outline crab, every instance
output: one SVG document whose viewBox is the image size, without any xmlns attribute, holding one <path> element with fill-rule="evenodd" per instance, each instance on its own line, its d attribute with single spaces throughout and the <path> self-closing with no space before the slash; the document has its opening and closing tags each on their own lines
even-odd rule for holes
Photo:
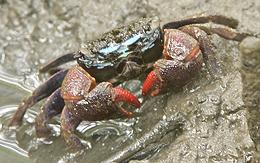
<svg viewBox="0 0 260 163">
<path fill-rule="evenodd" d="M 237 27 L 238 23 L 235 19 L 226 17 L 221 15 L 209 15 L 211 16 L 200 15 L 200 16 L 189 18 L 168 23 L 160 27 L 159 18 L 145 18 L 127 25 L 116 28 L 109 32 L 105 33 L 99 38 L 93 41 L 90 41 L 82 45 L 78 52 L 67 54 L 57 58 L 42 67 L 39 72 L 47 72 L 69 61 L 77 60 L 77 64 L 69 69 L 63 69 L 54 74 L 46 81 L 34 90 L 31 95 L 20 104 L 10 123 L 10 126 L 21 125 L 23 117 L 27 109 L 31 107 L 44 98 L 48 97 L 36 119 L 36 133 L 38 137 L 48 137 L 51 133 L 51 129 L 48 124 L 51 118 L 61 113 L 61 126 L 62 134 L 67 144 L 71 147 L 76 148 L 80 148 L 84 147 L 79 138 L 75 133 L 77 126 L 83 121 L 97 121 L 111 118 L 116 113 L 120 113 L 123 117 L 130 118 L 134 113 L 122 107 L 122 102 L 132 105 L 138 109 L 141 105 L 137 97 L 127 90 L 120 87 L 113 87 L 123 82 L 137 77 L 143 74 L 148 74 L 143 84 L 142 91 L 142 96 L 155 96 L 169 88 L 176 87 L 181 87 L 188 83 L 201 69 L 204 62 L 210 74 L 218 73 L 218 65 L 214 57 L 214 47 L 208 35 L 215 34 L 227 39 L 239 41 L 245 38 L 247 34 L 236 32 L 233 28 Z M 218 25 L 202 25 L 211 22 Z"/>
</svg>

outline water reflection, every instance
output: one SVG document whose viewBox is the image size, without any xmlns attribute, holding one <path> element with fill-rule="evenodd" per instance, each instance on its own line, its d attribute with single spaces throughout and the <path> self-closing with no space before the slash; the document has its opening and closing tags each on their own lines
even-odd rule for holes
<svg viewBox="0 0 260 163">
<path fill-rule="evenodd" d="M 22 156 L 27 157 L 28 157 L 28 152 L 20 147 L 19 147 L 17 142 L 16 139 L 16 133 L 15 129 L 10 129 L 6 127 L 6 125 L 9 121 L 11 118 L 17 107 L 16 105 L 11 105 L 7 106 L 4 106 L 0 107 L 0 144 L 1 147 L 10 149 L 11 150 Z"/>
<path fill-rule="evenodd" d="M 34 126 L 35 118 L 38 112 L 31 109 L 27 111 L 24 117 L 23 125 L 19 127 L 8 128 L 8 124 L 18 106 L 16 105 L 6 105 L 0 107 L 0 148 L 5 149 L 11 150 L 20 157 L 24 157 L 28 159 L 28 161 L 36 160 L 40 162 L 46 160 L 45 156 L 49 155 L 50 157 L 48 161 L 66 162 L 70 159 L 78 159 L 84 157 L 90 150 L 95 152 L 100 151 L 104 152 L 108 149 L 107 146 L 111 147 L 111 151 L 119 147 L 128 140 L 133 138 L 134 131 L 133 128 L 136 122 L 136 119 L 123 120 L 119 119 L 105 121 L 93 122 L 85 122 L 81 123 L 77 129 L 82 138 L 83 143 L 87 146 L 85 150 L 74 153 L 67 149 L 64 141 L 60 136 L 60 122 L 59 117 L 56 117 L 54 121 L 50 125 L 53 131 L 52 137 L 48 138 L 36 138 Z"/>
</svg>

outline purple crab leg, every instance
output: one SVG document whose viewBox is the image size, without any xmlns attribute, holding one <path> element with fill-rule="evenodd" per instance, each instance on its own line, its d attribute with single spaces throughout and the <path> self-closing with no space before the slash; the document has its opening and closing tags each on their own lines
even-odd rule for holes
<svg viewBox="0 0 260 163">
<path fill-rule="evenodd" d="M 232 40 L 240 42 L 244 39 L 249 36 L 254 36 L 253 34 L 247 33 L 242 33 L 238 32 L 235 30 L 231 28 L 224 26 L 220 26 L 222 27 L 215 25 L 216 26 L 211 26 L 195 25 L 191 25 L 191 26 L 197 27 L 206 32 L 208 35 L 215 34 L 219 35 L 219 36 L 229 40 Z M 184 28 L 186 27 L 185 25 Z"/>
<path fill-rule="evenodd" d="M 61 70 L 50 77 L 50 79 L 46 81 L 38 87 L 32 92 L 32 95 L 25 99 L 19 106 L 17 110 L 11 120 L 9 124 L 9 126 L 13 126 L 20 125 L 22 121 L 24 115 L 27 109 L 31 107 L 39 101 L 47 97 L 51 94 L 57 89 L 61 86 L 62 82 L 68 71 L 69 70 Z"/>
<path fill-rule="evenodd" d="M 84 146 L 81 142 L 79 138 L 75 133 L 77 126 L 80 124 L 81 120 L 73 114 L 65 107 L 62 112 L 61 117 L 61 122 L 62 134 L 65 140 L 69 147 L 71 147 L 75 149 L 80 149 L 84 148 Z"/>
<path fill-rule="evenodd" d="M 61 88 L 59 88 L 50 95 L 41 109 L 41 111 L 39 115 L 38 115 L 36 119 L 36 123 L 35 127 L 36 129 L 36 133 L 37 137 L 46 137 L 50 135 L 51 133 L 51 129 L 46 125 L 48 125 L 48 121 L 55 116 L 61 113 L 63 108 L 65 104 L 60 92 L 61 90 Z"/>
<path fill-rule="evenodd" d="M 203 16 L 194 17 L 181 20 L 174 21 L 166 24 L 163 27 L 163 29 L 176 29 L 183 26 L 193 24 L 201 24 L 211 22 L 218 24 L 221 24 L 232 28 L 236 28 L 238 25 L 238 21 L 235 19 L 223 16 L 224 15 L 201 15 Z"/>
<path fill-rule="evenodd" d="M 58 66 L 71 61 L 75 60 L 74 55 L 76 54 L 72 53 L 68 53 L 68 54 L 63 55 L 49 62 L 45 65 L 42 67 L 41 67 L 39 71 L 42 73 L 46 72 L 53 68 L 58 67 Z"/>
</svg>

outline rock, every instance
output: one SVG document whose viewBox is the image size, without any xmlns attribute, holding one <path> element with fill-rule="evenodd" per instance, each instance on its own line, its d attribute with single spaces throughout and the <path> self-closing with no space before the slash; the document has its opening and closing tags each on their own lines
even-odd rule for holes
<svg viewBox="0 0 260 163">
<path fill-rule="evenodd" d="M 259 129 L 260 123 L 260 100 L 259 102 L 260 96 L 260 82 L 259 78 L 260 74 L 260 39 L 258 38 L 247 38 L 249 39 L 245 39 L 240 45 L 240 48 L 243 53 L 242 58 L 242 67 L 243 91 L 243 100 L 245 104 L 245 108 L 247 109 L 249 113 L 248 120 L 248 125 L 250 134 L 252 139 L 255 143 L 256 147 L 256 151 L 259 151 L 260 151 L 260 127 Z M 260 160 L 260 153 L 256 152 L 254 158 L 256 160 Z"/>
<path fill-rule="evenodd" d="M 212 80 L 205 71 L 196 79 L 186 87 L 185 92 L 173 93 L 168 98 L 165 108 L 165 115 L 169 116 L 176 112 L 180 112 L 185 115 L 186 119 L 182 127 L 182 131 L 180 135 L 176 137 L 168 137 L 167 145 L 158 154 L 146 161 L 139 161 L 142 162 L 177 162 L 213 162 L 217 161 L 224 162 L 243 162 L 252 161 L 253 159 L 255 145 L 250 137 L 247 121 L 247 111 L 245 107 L 242 94 L 243 92 L 243 86 L 241 74 L 240 72 L 241 54 L 238 50 L 237 43 L 224 40 L 218 37 L 213 37 L 214 42 L 217 47 L 221 46 L 226 47 L 217 49 L 217 59 L 221 61 L 222 67 L 225 73 L 219 80 Z M 162 138 L 157 144 L 161 141 L 166 142 Z"/>
</svg>

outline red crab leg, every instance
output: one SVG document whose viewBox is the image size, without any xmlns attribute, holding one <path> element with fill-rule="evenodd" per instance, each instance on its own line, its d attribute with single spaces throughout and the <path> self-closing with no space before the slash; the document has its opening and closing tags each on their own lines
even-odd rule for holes
<svg viewBox="0 0 260 163">
<path fill-rule="evenodd" d="M 115 102 L 122 102 L 120 101 L 125 102 L 131 104 L 136 107 L 139 108 L 141 105 L 138 99 L 133 94 L 126 90 L 122 88 L 118 87 L 114 88 L 113 89 L 113 93 L 115 94 L 113 94 Z"/>
</svg>

